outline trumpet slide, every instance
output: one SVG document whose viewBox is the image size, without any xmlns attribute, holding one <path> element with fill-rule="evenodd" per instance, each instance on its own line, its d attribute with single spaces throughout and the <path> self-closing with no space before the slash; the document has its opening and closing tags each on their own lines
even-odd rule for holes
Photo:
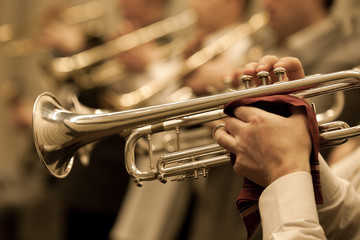
<svg viewBox="0 0 360 240">
<path fill-rule="evenodd" d="M 302 98 L 307 98 L 360 87 L 360 72 L 356 70 L 349 70 L 327 74 L 311 76 L 298 80 L 225 93 L 195 99 L 124 111 L 98 114 L 77 114 L 64 109 L 55 97 L 48 93 L 41 94 L 35 102 L 33 112 L 33 133 L 35 145 L 40 159 L 53 175 L 60 178 L 67 177 L 72 167 L 75 154 L 80 147 L 108 136 L 135 129 L 128 138 L 126 145 L 126 168 L 130 175 L 134 177 L 136 182 L 140 185 L 141 181 L 147 181 L 157 179 L 164 181 L 167 176 L 183 175 L 187 172 L 196 172 L 195 176 L 205 168 L 230 162 L 226 155 L 198 161 L 191 157 L 194 161 L 190 162 L 180 161 L 172 168 L 166 168 L 163 161 L 157 161 L 149 170 L 141 171 L 136 167 L 134 153 L 136 140 L 144 133 L 148 135 L 152 133 L 190 125 L 203 123 L 224 117 L 220 106 L 232 100 L 248 97 L 255 97 L 278 94 L 290 94 Z M 343 123 L 334 123 L 330 125 L 321 127 L 323 143 L 335 140 L 343 140 L 360 134 L 360 126 L 350 127 Z M 168 160 L 171 154 L 163 157 L 168 165 L 173 160 Z M 179 156 L 181 153 L 173 153 L 172 156 Z M 207 149 L 204 154 L 209 155 Z M 188 149 L 187 153 L 193 151 Z M 217 150 L 217 146 L 212 146 Z"/>
</svg>

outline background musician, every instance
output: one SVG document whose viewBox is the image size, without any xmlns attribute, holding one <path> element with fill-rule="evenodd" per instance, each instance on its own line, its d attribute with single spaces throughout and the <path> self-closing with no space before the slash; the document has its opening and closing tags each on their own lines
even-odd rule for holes
<svg viewBox="0 0 360 240">
<path fill-rule="evenodd" d="M 273 53 L 280 56 L 287 55 L 296 56 L 302 61 L 304 68 L 306 74 L 325 73 L 347 69 L 354 67 L 359 59 L 356 53 L 350 53 L 350 49 L 353 48 L 358 35 L 357 21 L 355 16 L 359 6 L 354 6 L 354 10 L 347 15 L 339 17 L 336 13 L 336 4 L 333 0 L 311 1 L 305 1 L 299 2 L 288 0 L 281 1 L 263 0 L 261 2 L 270 15 L 270 27 L 274 34 L 273 42 L 268 41 L 268 47 L 264 52 Z M 350 54 L 346 60 L 339 56 L 339 51 Z M 346 30 L 345 23 L 347 21 L 354 26 L 350 29 Z"/>
<path fill-rule="evenodd" d="M 242 222 L 236 212 L 234 201 L 242 184 L 242 178 L 231 173 L 232 171 L 229 166 L 223 166 L 215 169 L 211 169 L 207 178 L 200 179 L 192 182 L 192 194 L 190 207 L 181 232 L 178 238 L 181 239 L 241 239 L 246 237 L 246 232 Z M 252 6 L 249 1 L 237 0 L 231 1 L 215 0 L 211 1 L 191 0 L 190 5 L 199 12 L 199 19 L 196 31 L 195 38 L 185 53 L 186 56 L 214 42 L 222 36 L 233 29 L 240 24 L 246 21 L 247 16 L 254 14 L 252 11 Z M 184 78 L 185 85 L 191 87 L 196 95 L 206 95 L 221 92 L 227 87 L 222 80 L 225 75 L 233 73 L 241 59 L 252 45 L 254 40 L 250 37 L 246 37 L 237 42 L 236 44 L 198 68 L 194 71 Z"/>
<path fill-rule="evenodd" d="M 160 184 L 157 181 L 144 183 L 144 187 L 138 188 L 133 182 L 129 182 L 127 194 L 121 207 L 118 212 L 118 216 L 110 234 L 110 238 L 115 240 L 120 239 L 145 239 L 149 240 L 164 239 L 173 239 L 179 230 L 179 221 L 181 221 L 186 200 L 188 196 L 188 185 Z M 127 79 L 123 79 L 138 87 L 153 80 L 153 73 L 157 76 L 164 78 L 172 71 L 172 61 L 171 56 L 174 50 L 181 52 L 182 47 L 175 44 L 175 48 L 181 49 L 172 49 L 171 44 L 176 41 L 185 42 L 188 35 L 176 32 L 132 49 L 117 56 L 117 60 L 129 67 L 130 73 Z M 152 1 L 144 1 L 120 0 L 118 2 L 121 10 L 126 11 L 125 16 L 127 20 L 125 24 L 121 26 L 120 33 L 134 30 L 151 25 L 153 23 L 169 15 L 174 4 L 169 1 L 158 0 Z M 168 88 L 171 92 L 177 86 L 166 85 L 161 92 L 140 105 L 148 106 L 168 102 Z M 147 164 L 149 156 L 141 151 L 137 154 L 139 164 Z M 162 137 L 158 138 L 152 135 L 152 144 L 162 146 Z M 169 53 L 162 54 L 161 49 L 164 45 L 170 45 L 170 49 Z M 176 12 L 180 9 L 188 8 L 187 1 L 177 6 L 179 8 Z M 123 87 L 120 83 L 119 88 L 114 87 L 121 93 Z M 158 154 L 154 154 L 153 158 L 157 159 Z M 154 13 L 147 14 L 143 14 L 152 11 Z M 174 77 L 173 73 L 170 77 Z"/>
<path fill-rule="evenodd" d="M 58 203 L 56 191 L 49 189 L 48 179 L 49 175 L 41 170 L 42 166 L 38 164 L 38 159 L 34 148 L 31 127 L 32 106 L 37 96 L 42 92 L 48 90 L 47 78 L 38 64 L 41 53 L 33 40 L 37 37 L 39 31 L 38 24 L 39 16 L 43 14 L 44 9 L 49 8 L 49 3 L 45 1 L 36 1 L 28 2 L 16 1 L 1 1 L 0 6 L 0 27 L 9 26 L 8 31 L 0 31 L 1 38 L 8 40 L 0 43 L 0 87 L 1 91 L 0 104 L 0 150 L 1 154 L 0 161 L 0 193 L 1 197 L 0 210 L 0 239 L 47 239 L 51 238 L 55 240 L 62 238 L 62 229 L 59 223 L 60 210 L 53 208 Z"/>
<path fill-rule="evenodd" d="M 288 0 L 281 1 L 263 0 L 261 2 L 270 15 L 270 27 L 273 33 L 273 41 L 265 42 L 264 49 L 265 54 L 273 54 L 277 56 L 294 56 L 301 60 L 306 75 L 339 71 L 346 69 L 351 69 L 357 66 L 360 60 L 360 56 L 358 52 L 352 50 L 358 48 L 360 35 L 359 29 L 359 3 L 347 3 L 353 8 L 346 14 L 340 14 L 337 10 L 341 8 L 342 1 L 323 0 L 321 1 L 302 1 L 300 2 Z M 359 92 L 358 88 L 344 93 L 346 103 L 344 109 L 338 119 L 346 121 L 351 125 L 357 124 L 359 115 L 353 113 L 358 113 L 355 104 Z M 338 100 L 332 95 L 327 96 L 315 97 L 314 100 L 318 112 L 331 108 L 333 104 Z M 327 156 L 329 149 L 323 149 L 322 153 Z"/>
<path fill-rule="evenodd" d="M 76 161 L 73 172 L 69 177 L 58 182 L 61 195 L 64 200 L 66 218 L 65 219 L 66 228 L 67 232 L 66 239 L 92 238 L 101 239 L 109 239 L 111 230 L 117 217 L 119 210 L 128 191 L 129 176 L 125 168 L 124 159 L 124 149 L 125 139 L 123 136 L 115 135 L 102 140 L 95 144 L 90 154 L 89 164 L 85 167 L 80 164 L 80 161 Z M 102 97 L 106 90 L 115 88 L 118 83 L 123 90 L 136 81 L 131 74 L 134 73 L 145 71 L 149 64 L 156 60 L 156 45 L 153 40 L 152 42 L 131 49 L 116 56 L 120 63 L 124 65 L 128 72 L 112 85 L 84 90 L 79 92 L 79 100 L 88 107 L 97 108 L 102 108 L 106 107 L 115 111 L 119 110 L 104 104 Z M 122 20 L 112 32 L 113 37 L 115 37 L 114 33 L 118 28 L 122 28 L 117 37 L 133 32 L 139 28 L 147 26 L 162 19 L 164 15 L 163 9 L 165 9 L 164 1 L 124 1 L 116 2 Z"/>
<path fill-rule="evenodd" d="M 226 1 L 216 0 L 210 1 L 194 0 L 190 0 L 190 6 L 194 8 L 198 13 L 199 17 L 194 35 L 195 36 L 191 41 L 184 53 L 185 59 L 201 49 L 215 41 L 245 21 L 251 9 L 250 3 L 245 0 L 236 0 Z M 239 60 L 250 47 L 253 43 L 251 38 L 245 38 L 240 40 L 223 53 L 217 56 L 201 66 L 184 78 L 184 84 L 192 89 L 196 95 L 203 95 L 212 94 L 221 91 L 226 88 L 225 83 L 221 80 L 224 75 L 231 74 L 238 65 Z"/>
<path fill-rule="evenodd" d="M 220 238 L 237 239 L 241 236 L 245 236 L 243 229 L 239 227 L 242 223 L 237 214 L 233 201 L 242 182 L 241 178 L 231 173 L 231 168 L 225 166 L 225 169 L 215 169 L 210 174 L 208 179 L 184 182 L 175 187 L 170 183 L 163 186 L 156 183 L 145 183 L 143 188 L 139 189 L 130 185 L 131 193 L 127 197 L 126 204 L 120 212 L 117 223 L 114 227 L 111 235 L 113 239 L 122 239 L 126 238 L 133 239 L 141 238 L 152 239 L 216 239 Z M 211 1 L 191 0 L 188 5 L 198 12 L 198 20 L 194 30 L 193 37 L 183 54 L 185 61 L 190 56 L 236 27 L 244 20 L 248 2 L 240 0 L 215 0 Z M 250 45 L 251 39 L 245 39 L 228 51 L 198 68 L 184 78 L 185 85 L 190 86 L 196 94 L 208 94 L 209 87 L 218 91 L 224 89 L 224 84 L 220 80 L 226 68 L 231 74 L 236 64 L 237 54 L 240 50 L 244 51 Z M 237 178 L 232 186 L 223 187 L 230 179 Z M 140 217 L 145 211 L 149 214 L 151 218 Z M 171 211 L 171 215 L 164 213 L 164 210 Z M 141 232 L 136 230 L 140 227 L 144 230 Z M 194 139 L 191 144 L 196 145 Z"/>
<path fill-rule="evenodd" d="M 140 28 L 148 26 L 162 19 L 166 16 L 166 1 L 162 0 L 156 0 L 148 1 L 138 0 L 134 1 L 124 0 L 118 0 L 118 8 L 123 17 L 123 22 L 119 25 L 119 29 L 115 36 L 120 36 L 134 31 Z M 150 63 L 154 63 L 152 62 L 157 61 L 161 58 L 157 53 L 157 48 L 156 41 L 152 41 L 152 42 L 139 46 L 131 50 L 122 53 L 117 57 L 120 62 L 126 66 L 130 70 L 144 72 Z"/>
<path fill-rule="evenodd" d="M 13 69 L 9 67 L 6 72 L 16 80 L 14 86 L 18 87 L 19 93 L 13 98 L 17 100 L 10 123 L 20 123 L 22 128 L 17 135 L 31 135 L 26 143 L 31 144 L 31 149 L 23 156 L 19 156 L 21 164 L 14 160 L 6 150 L 4 162 L 9 161 L 10 165 L 18 164 L 18 176 L 13 177 L 18 180 L 11 182 L 21 184 L 20 188 L 32 185 L 26 188 L 32 194 L 29 200 L 26 191 L 22 190 L 22 195 L 7 194 L 11 199 L 13 195 L 27 203 L 23 205 L 14 202 L 9 204 L 11 211 L 1 211 L 1 236 L 5 239 L 11 239 L 10 236 L 17 239 L 65 239 L 92 238 L 107 239 L 111 227 L 115 218 L 127 186 L 128 175 L 121 160 L 123 156 L 122 147 L 123 140 L 116 137 L 111 137 L 98 144 L 93 150 L 88 168 L 81 165 L 79 161 L 76 161 L 77 168 L 72 177 L 63 181 L 58 181 L 46 175 L 41 171 L 37 172 L 30 163 L 38 163 L 33 146 L 31 132 L 31 107 L 37 95 L 42 91 L 61 92 L 57 81 L 55 85 L 53 79 L 44 73 L 42 60 L 49 55 L 60 56 L 69 56 L 101 43 L 100 38 L 106 39 L 105 35 L 87 36 L 83 28 L 78 25 L 68 25 L 62 22 L 62 14 L 68 10 L 68 3 L 63 2 L 65 7 L 53 11 L 52 7 L 37 1 L 36 7 L 43 7 L 35 10 L 30 7 L 24 9 L 23 3 L 7 3 L 1 10 L 5 11 L 11 9 L 10 7 L 17 4 L 17 10 L 32 9 L 25 14 L 21 13 L 15 15 L 20 23 L 23 35 L 25 30 L 37 28 L 33 33 L 36 47 L 31 54 L 7 59 L 8 63 L 12 63 Z M 87 95 L 81 97 L 82 103 L 92 107 L 98 107 L 95 95 Z M 44 11 L 46 16 L 37 23 L 37 17 L 32 16 L 36 11 L 37 16 L 45 16 L 37 10 Z M 20 146 L 15 153 L 22 154 L 24 142 L 19 142 Z M 83 9 L 75 14 L 79 17 L 89 13 Z M 98 1 L 96 10 L 101 12 L 103 2 Z M 70 95 L 69 89 L 65 88 L 66 96 Z M 28 22 L 35 23 L 29 29 Z M 30 106 L 24 112 L 24 106 Z M 18 190 L 12 187 L 14 194 Z M 29 92 L 35 92 L 29 97 Z M 28 184 L 22 184 L 20 179 Z M 5 139 L 6 133 L 1 135 Z M 6 91 L 11 94 L 10 88 Z M 37 229 L 42 225 L 42 230 Z M 0 54 L 2 61 L 4 56 Z M 29 128 L 24 130 L 24 126 Z M 22 140 L 18 137 L 17 141 Z"/>
</svg>

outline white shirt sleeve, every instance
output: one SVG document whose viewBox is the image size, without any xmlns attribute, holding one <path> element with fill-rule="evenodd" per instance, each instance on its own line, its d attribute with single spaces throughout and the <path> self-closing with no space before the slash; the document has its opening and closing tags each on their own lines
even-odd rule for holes
<svg viewBox="0 0 360 240">
<path fill-rule="evenodd" d="M 338 176 L 349 181 L 360 194 L 360 147 L 357 147 L 353 152 L 349 154 L 339 161 L 338 161 L 331 165 L 331 170 Z"/>
<path fill-rule="evenodd" d="M 294 239 L 326 239 L 324 232 L 319 223 L 314 194 L 311 175 L 306 172 L 295 172 L 279 178 L 266 188 L 260 197 L 259 202 L 259 208 L 262 222 L 263 232 L 263 239 L 272 239 L 276 240 L 283 239 L 289 240 Z"/>
<path fill-rule="evenodd" d="M 268 186 L 261 195 L 259 201 L 259 208 L 261 216 L 263 231 L 263 239 L 344 239 L 351 240 L 360 239 L 360 196 L 349 182 L 336 176 L 330 169 L 320 155 L 320 173 L 324 204 L 320 204 L 316 206 L 311 176 L 308 172 L 297 172 L 289 174 L 278 179 Z"/>
<path fill-rule="evenodd" d="M 341 239 L 354 240 L 360 239 L 360 195 L 348 181 L 340 178 L 332 172 L 322 157 L 319 157 L 320 165 L 320 177 L 324 200 L 324 204 L 317 205 L 320 223 L 325 231 L 326 235 L 328 239 Z M 356 173 L 360 175 L 360 172 Z"/>
</svg>

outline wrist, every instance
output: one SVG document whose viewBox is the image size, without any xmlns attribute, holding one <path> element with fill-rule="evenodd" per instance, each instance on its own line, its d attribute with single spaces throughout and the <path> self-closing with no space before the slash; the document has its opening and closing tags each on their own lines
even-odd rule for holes
<svg viewBox="0 0 360 240">
<path fill-rule="evenodd" d="M 295 166 L 291 166 L 291 163 L 289 167 L 278 167 L 274 168 L 274 171 L 271 171 L 268 176 L 268 179 L 267 186 L 269 185 L 278 179 L 287 175 L 297 172 L 305 172 L 310 173 L 310 166 L 308 161 L 306 164 L 300 164 Z"/>
</svg>

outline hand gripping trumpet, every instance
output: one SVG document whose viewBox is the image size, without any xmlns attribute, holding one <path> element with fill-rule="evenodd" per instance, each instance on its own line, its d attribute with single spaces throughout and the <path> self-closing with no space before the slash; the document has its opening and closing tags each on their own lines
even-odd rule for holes
<svg viewBox="0 0 360 240">
<path fill-rule="evenodd" d="M 33 111 L 33 132 L 35 145 L 40 159 L 53 175 L 60 178 L 67 177 L 72 167 L 75 153 L 83 146 L 111 135 L 131 130 L 126 145 L 125 165 L 129 174 L 135 178 L 135 182 L 139 185 L 144 181 L 159 180 L 165 183 L 167 177 L 179 176 L 179 180 L 192 176 L 196 178 L 200 175 L 206 176 L 206 169 L 212 167 L 230 163 L 229 157 L 225 150 L 215 144 L 166 154 L 160 157 L 160 160 L 151 163 L 149 169 L 142 171 L 136 166 L 135 155 L 135 142 L 143 136 L 149 136 L 154 133 L 203 123 L 225 117 L 220 106 L 232 100 L 248 97 L 255 97 L 278 94 L 290 94 L 302 98 L 308 98 L 360 87 L 360 70 L 348 70 L 327 74 L 310 76 L 303 79 L 252 88 L 178 102 L 124 111 L 98 114 L 77 114 L 64 109 L 56 98 L 49 93 L 43 93 L 36 100 Z M 345 122 L 332 122 L 319 126 L 320 132 L 320 141 L 322 146 L 344 143 L 348 138 L 360 135 L 360 126 L 349 127 Z M 148 156 L 152 157 L 151 151 Z"/>
</svg>

